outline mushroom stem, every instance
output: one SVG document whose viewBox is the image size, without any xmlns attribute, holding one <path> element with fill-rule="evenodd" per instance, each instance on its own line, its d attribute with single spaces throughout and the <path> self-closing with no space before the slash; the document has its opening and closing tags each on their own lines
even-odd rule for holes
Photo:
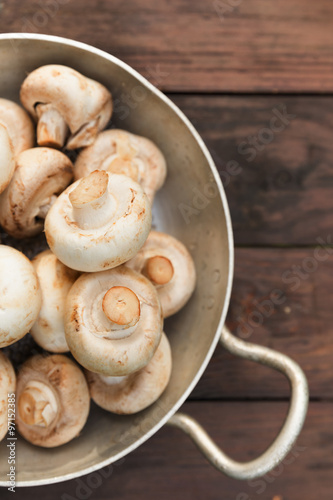
<svg viewBox="0 0 333 500">
<path fill-rule="evenodd" d="M 173 266 L 171 262 L 168 258 L 161 256 L 155 256 L 148 259 L 145 265 L 143 274 L 145 274 L 154 284 L 159 285 L 164 285 L 170 282 L 174 274 Z"/>
<path fill-rule="evenodd" d="M 53 204 L 57 199 L 57 196 L 55 195 L 51 195 L 47 201 L 46 199 L 44 204 L 40 206 L 39 211 L 37 215 L 37 217 L 44 219 L 45 219 L 47 214 L 49 210 Z"/>
<path fill-rule="evenodd" d="M 112 216 L 115 210 L 115 198 L 109 193 L 108 186 L 109 178 L 107 172 L 96 170 L 87 177 L 80 180 L 77 185 L 69 195 L 69 199 L 73 208 L 73 218 L 81 229 L 94 229 L 103 226 Z"/>
<path fill-rule="evenodd" d="M 21 420 L 28 425 L 47 428 L 53 423 L 58 413 L 58 406 L 57 399 L 51 387 L 44 383 L 39 381 L 30 381 L 26 386 L 19 397 L 18 406 L 18 412 L 19 410 Z"/>
<path fill-rule="evenodd" d="M 118 326 L 122 329 L 128 328 L 136 325 L 140 317 L 140 302 L 137 296 L 133 291 L 126 287 L 120 286 L 114 286 L 108 290 L 103 299 L 102 306 L 104 312 L 108 319 L 114 324 Z"/>
<path fill-rule="evenodd" d="M 112 173 L 121 174 L 125 175 L 129 177 L 135 181 L 138 181 L 139 174 L 139 170 L 137 165 L 132 159 L 115 154 L 110 157 L 104 162 L 103 167 L 108 171 Z"/>
<path fill-rule="evenodd" d="M 37 142 L 39 146 L 44 146 L 57 148 L 61 148 L 64 146 L 69 129 L 62 115 L 54 108 L 50 105 L 44 104 L 39 104 L 36 109 L 38 117 L 37 134 Z"/>
</svg>

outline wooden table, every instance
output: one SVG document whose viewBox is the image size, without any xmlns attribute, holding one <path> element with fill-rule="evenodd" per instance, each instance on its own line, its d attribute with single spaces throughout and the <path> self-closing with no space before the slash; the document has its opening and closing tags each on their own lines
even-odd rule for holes
<svg viewBox="0 0 333 500">
<path fill-rule="evenodd" d="M 333 463 L 333 343 L 331 290 L 333 263 L 332 233 L 333 183 L 332 171 L 333 151 L 333 34 L 333 3 L 329 0 L 210 0 L 154 0 L 46 0 L 42 2 L 15 0 L 2 0 L 0 15 L 0 27 L 3 32 L 24 31 L 64 36 L 89 43 L 123 59 L 169 95 L 193 122 L 211 151 L 224 182 L 233 222 L 236 248 L 235 280 L 227 324 L 241 336 L 288 354 L 301 364 L 309 379 L 311 402 L 305 427 L 293 451 L 281 466 L 261 480 L 242 483 L 223 476 L 209 465 L 186 436 L 176 429 L 165 428 L 119 464 L 104 471 L 107 479 L 99 475 L 52 486 L 20 490 L 15 498 L 30 500 L 38 498 L 69 500 L 74 499 L 158 499 L 293 500 L 332 499 Z M 287 410 L 289 386 L 282 377 L 262 367 L 234 358 L 218 347 L 209 367 L 183 409 L 198 419 L 225 451 L 241 461 L 253 458 L 267 447 L 280 427 Z M 281 289 L 286 300 L 271 310 L 267 304 L 273 289 Z M 5 490 L 1 490 L 1 499 L 12 498 Z M 317 249 L 327 244 L 326 251 Z"/>
</svg>

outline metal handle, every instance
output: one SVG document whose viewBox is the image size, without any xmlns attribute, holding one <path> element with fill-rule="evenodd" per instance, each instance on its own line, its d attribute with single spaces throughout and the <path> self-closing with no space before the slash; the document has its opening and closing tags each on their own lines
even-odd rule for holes
<svg viewBox="0 0 333 500">
<path fill-rule="evenodd" d="M 283 426 L 274 442 L 261 456 L 251 461 L 243 463 L 232 460 L 216 445 L 201 426 L 191 417 L 182 413 L 177 413 L 170 419 L 168 423 L 181 429 L 188 434 L 206 457 L 217 469 L 234 478 L 244 480 L 253 479 L 264 475 L 278 465 L 289 452 L 302 429 L 308 406 L 308 386 L 304 373 L 298 365 L 288 357 L 271 349 L 245 342 L 232 335 L 228 328 L 224 326 L 220 340 L 221 344 L 231 353 L 246 359 L 251 360 L 270 367 L 284 374 L 289 380 L 291 387 L 291 398 L 289 410 Z"/>
</svg>

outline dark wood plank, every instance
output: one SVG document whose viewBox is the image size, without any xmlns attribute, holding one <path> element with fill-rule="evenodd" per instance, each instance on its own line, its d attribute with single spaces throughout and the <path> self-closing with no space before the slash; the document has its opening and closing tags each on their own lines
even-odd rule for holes
<svg viewBox="0 0 333 500">
<path fill-rule="evenodd" d="M 331 169 L 333 154 L 332 132 L 333 128 L 333 102 L 331 98 L 317 97 L 295 97 L 277 96 L 271 97 L 172 96 L 173 100 L 191 120 L 209 147 L 224 183 L 231 212 L 236 245 L 315 245 L 319 237 L 333 243 L 331 232 L 333 204 L 333 180 Z M 257 140 L 256 148 L 248 143 Z M 279 113 L 285 117 L 278 120 Z M 271 130 L 275 127 L 282 130 Z"/>
<path fill-rule="evenodd" d="M 331 500 L 332 496 L 331 472 L 333 465 L 333 430 L 332 425 L 333 403 L 311 403 L 305 427 L 294 449 L 282 464 L 262 479 L 250 482 L 240 482 L 226 477 L 209 465 L 190 440 L 177 429 L 163 428 L 159 433 L 113 468 L 103 469 L 104 476 L 110 476 L 104 480 L 100 472 L 75 480 L 46 487 L 18 489 L 15 496 L 18 500 L 34 500 L 38 497 L 53 500 L 69 500 L 78 499 L 105 500 L 120 498 L 124 500 L 151 499 L 168 500 L 172 499 L 211 500 L 221 499 L 240 500 L 271 500 L 278 496 L 285 500 Z M 183 410 L 198 419 L 216 441 L 229 454 L 237 460 L 252 460 L 268 446 L 278 431 L 288 408 L 285 403 L 246 402 L 240 403 L 185 403 Z M 10 493 L 2 488 L 1 499 L 6 500 L 12 498 Z"/>
<path fill-rule="evenodd" d="M 20 32 L 45 33 L 73 38 L 94 45 L 121 58 L 162 88 L 169 91 L 252 92 L 292 91 L 333 92 L 333 75 L 331 70 L 333 59 L 333 38 L 331 34 L 331 20 L 333 16 L 333 4 L 328 0 L 277 0 L 273 3 L 262 0 L 216 0 L 208 2 L 185 0 L 172 1 L 136 0 L 91 1 L 55 0 L 23 2 L 19 0 L 4 0 L 1 7 L 0 32 Z"/>
<path fill-rule="evenodd" d="M 330 256 L 323 251 L 318 252 L 314 249 L 236 249 L 235 276 L 233 290 L 227 322 L 233 332 L 245 339 L 280 351 L 290 356 L 298 362 L 306 372 L 309 382 L 311 398 L 333 398 L 332 372 L 333 346 L 333 313 L 331 297 L 331 286 L 333 271 L 333 249 Z M 289 386 L 283 376 L 254 363 L 238 359 L 228 354 L 219 345 L 205 373 L 191 396 L 196 399 L 213 398 L 289 398 Z M 321 261 L 317 259 L 318 255 L 328 260 Z M 273 292 L 279 290 L 279 295 Z M 296 277 L 299 272 L 301 277 Z"/>
</svg>

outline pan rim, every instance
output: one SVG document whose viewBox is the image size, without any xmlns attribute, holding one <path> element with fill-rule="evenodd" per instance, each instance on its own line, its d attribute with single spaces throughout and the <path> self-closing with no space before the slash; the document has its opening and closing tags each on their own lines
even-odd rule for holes
<svg viewBox="0 0 333 500">
<path fill-rule="evenodd" d="M 49 479 L 19 480 L 14 484 L 18 487 L 29 487 L 53 484 L 74 479 L 101 469 L 121 459 L 144 443 L 158 431 L 182 405 L 186 400 L 202 376 L 216 348 L 225 320 L 229 304 L 232 286 L 234 267 L 234 250 L 232 226 L 228 203 L 221 180 L 214 162 L 204 142 L 192 124 L 182 111 L 166 96 L 144 77 L 130 66 L 116 57 L 102 50 L 85 43 L 63 37 L 41 34 L 19 33 L 0 34 L 0 41 L 5 40 L 13 41 L 18 40 L 32 40 L 48 42 L 56 44 L 63 44 L 95 54 L 114 63 L 132 75 L 169 107 L 185 125 L 199 146 L 210 168 L 217 186 L 223 209 L 227 231 L 229 259 L 228 268 L 228 274 L 225 298 L 220 317 L 219 323 L 209 349 L 200 368 L 187 388 L 182 395 L 164 417 L 159 420 L 153 427 L 129 446 L 118 453 L 92 466 L 83 468 L 77 471 L 53 477 Z M 0 486 L 7 487 L 9 482 L 0 480 Z"/>
</svg>

